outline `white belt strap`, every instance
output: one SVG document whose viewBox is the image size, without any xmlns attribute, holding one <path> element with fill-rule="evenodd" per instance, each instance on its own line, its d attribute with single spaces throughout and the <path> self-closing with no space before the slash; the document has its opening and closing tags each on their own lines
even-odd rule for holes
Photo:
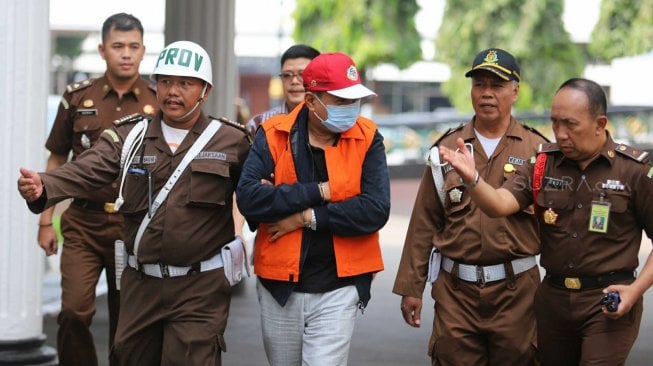
<svg viewBox="0 0 653 366">
<path fill-rule="evenodd" d="M 469 282 L 484 283 L 506 279 L 506 274 L 504 264 L 500 264 L 488 266 L 482 266 L 470 265 L 459 263 L 458 266 L 458 278 Z M 513 272 L 516 275 L 526 271 L 534 267 L 537 263 L 534 256 L 521 258 L 511 261 Z M 442 256 L 442 268 L 450 274 L 456 262 L 449 258 Z"/>
<path fill-rule="evenodd" d="M 121 168 L 120 187 L 118 192 L 118 196 L 114 204 L 114 209 L 119 210 L 124 202 L 122 193 L 128 169 L 135 157 L 137 152 L 142 145 L 148 125 L 148 118 L 143 118 L 134 126 L 125 139 L 121 153 L 120 168 Z"/>
<path fill-rule="evenodd" d="M 167 265 L 159 263 L 157 264 L 141 264 L 139 267 L 136 257 L 129 255 L 127 262 L 130 267 L 137 269 L 149 276 L 160 278 L 164 278 L 184 276 L 188 275 L 194 269 L 195 269 L 199 272 L 203 272 L 224 267 L 223 266 L 223 258 L 220 252 L 213 257 L 205 261 L 200 262 L 199 268 L 193 268 L 192 266 L 188 266 L 184 267 Z"/>
<path fill-rule="evenodd" d="M 427 282 L 433 284 L 438 278 L 441 266 L 442 257 L 441 252 L 437 248 L 433 247 L 430 254 L 428 268 Z"/>
<path fill-rule="evenodd" d="M 446 162 L 442 164 L 440 158 L 439 150 L 437 146 L 433 146 L 429 151 L 428 160 L 430 164 L 436 190 L 439 199 L 444 207 L 445 203 L 445 198 L 446 192 L 444 188 L 444 176 L 442 168 L 450 163 Z M 472 143 L 465 143 L 465 147 L 469 150 L 472 157 L 474 156 L 474 149 Z M 456 152 L 460 151 L 459 147 Z"/>
<path fill-rule="evenodd" d="M 151 215 L 145 215 L 138 229 L 134 243 L 134 249 L 135 263 L 138 263 L 138 250 L 141 239 L 146 228 L 158 209 L 165 200 L 167 196 L 176 183 L 183 172 L 191 161 L 192 161 L 218 130 L 221 126 L 220 121 L 213 119 L 186 154 L 183 159 L 169 178 L 165 185 L 158 193 L 152 205 L 151 211 Z"/>
<path fill-rule="evenodd" d="M 428 159 L 430 163 L 433 178 L 438 197 L 444 208 L 445 202 L 445 195 L 446 193 L 444 189 L 444 176 L 442 170 L 442 165 L 440 161 L 440 157 L 439 150 L 437 146 L 433 146 L 430 150 Z"/>
</svg>

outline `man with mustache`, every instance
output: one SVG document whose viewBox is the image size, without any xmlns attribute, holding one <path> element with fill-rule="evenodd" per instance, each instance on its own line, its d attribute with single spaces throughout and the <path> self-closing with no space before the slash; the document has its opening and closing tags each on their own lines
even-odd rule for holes
<svg viewBox="0 0 653 366">
<path fill-rule="evenodd" d="M 95 145 L 76 160 L 48 173 L 36 173 L 22 168 L 17 187 L 32 211 L 37 212 L 65 198 L 102 187 L 121 176 L 121 184 L 116 202 L 125 218 L 125 234 L 126 266 L 121 279 L 121 312 L 111 356 L 112 361 L 119 365 L 221 365 L 221 352 L 225 350 L 224 335 L 232 290 L 225 275 L 221 249 L 234 240 L 234 226 L 232 214 L 233 195 L 249 145 L 245 128 L 233 122 L 212 120 L 203 113 L 201 106 L 211 92 L 213 84 L 211 62 L 207 53 L 201 46 L 189 41 L 178 41 L 169 45 L 161 52 L 152 76 L 156 83 L 159 112 L 149 124 L 142 116 L 127 116 L 114 122 L 113 128 L 104 131 Z M 186 161 L 190 163 L 182 169 L 178 167 Z"/>
<path fill-rule="evenodd" d="M 120 298 L 115 283 L 114 254 L 114 241 L 123 237 L 123 217 L 115 210 L 113 203 L 117 195 L 117 182 L 89 192 L 80 192 L 61 216 L 61 230 L 63 241 L 60 264 L 62 296 L 58 323 L 57 346 L 60 365 L 97 365 L 98 361 L 92 333 L 89 328 L 95 311 L 96 285 L 104 268 L 108 291 L 109 327 L 109 348 L 113 342 L 118 319 Z M 143 43 L 143 28 L 139 19 L 129 14 L 119 13 L 108 17 L 102 27 L 102 43 L 97 47 L 106 64 L 106 71 L 102 77 L 69 84 L 63 96 L 52 129 L 45 145 L 50 152 L 46 170 L 53 170 L 67 162 L 70 152 L 73 160 L 96 143 L 104 129 L 112 127 L 112 121 L 127 114 L 140 113 L 151 116 L 155 113 L 156 97 L 154 87 L 140 77 L 139 69 L 145 50 Z M 54 206 L 42 212 L 39 222 L 38 242 L 48 256 L 58 253 L 58 241 L 52 222 Z"/>
<path fill-rule="evenodd" d="M 479 173 L 493 186 L 498 187 L 534 155 L 538 144 L 547 141 L 538 132 L 518 122 L 512 115 L 512 106 L 518 98 L 521 76 L 520 67 L 510 53 L 498 48 L 491 48 L 478 53 L 471 68 L 464 76 L 471 78 L 471 99 L 475 114 L 471 121 L 444 134 L 431 150 L 430 167 L 425 170 L 415 202 L 393 291 L 402 296 L 401 312 L 407 325 L 421 327 L 422 294 L 426 283 L 432 282 L 431 295 L 435 301 L 435 315 L 428 350 L 433 365 L 534 365 L 536 353 L 536 340 L 533 296 L 540 278 L 535 256 L 539 251 L 537 231 L 531 210 L 525 209 L 507 218 L 489 218 L 474 204 L 469 193 L 471 186 L 462 182 L 457 172 L 440 163 L 438 149 L 453 147 L 457 138 L 472 146 Z"/>
<path fill-rule="evenodd" d="M 530 205 L 535 205 L 542 247 L 541 262 L 547 275 L 538 288 L 534 300 L 542 365 L 623 365 L 638 334 L 643 310 L 643 293 L 653 285 L 653 254 L 649 256 L 640 274 L 636 276 L 642 229 L 649 238 L 653 237 L 653 170 L 647 152 L 614 142 L 607 128 L 607 98 L 601 86 L 589 79 L 573 78 L 563 83 L 554 96 L 551 108 L 551 121 L 556 143 L 540 145 L 536 161 L 520 167 L 514 176 L 499 188 L 490 186 L 476 170 L 477 166 L 459 139 L 456 145 L 461 152 L 443 148 L 442 158 L 450 162 L 463 181 L 469 183 L 472 198 L 482 210 L 492 217 L 510 215 Z M 592 225 L 597 220 L 602 225 Z"/>
</svg>

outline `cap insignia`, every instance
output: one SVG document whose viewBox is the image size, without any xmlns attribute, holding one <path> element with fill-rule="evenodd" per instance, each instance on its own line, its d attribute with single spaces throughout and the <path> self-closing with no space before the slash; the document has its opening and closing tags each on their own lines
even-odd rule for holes
<svg viewBox="0 0 653 366">
<path fill-rule="evenodd" d="M 498 58 L 497 54 L 495 50 L 490 50 L 486 56 L 484 60 L 484 62 L 493 63 L 498 63 Z"/>
<path fill-rule="evenodd" d="M 356 68 L 354 65 L 350 65 L 348 69 L 347 70 L 347 78 L 354 81 L 358 80 L 358 73 Z"/>
</svg>

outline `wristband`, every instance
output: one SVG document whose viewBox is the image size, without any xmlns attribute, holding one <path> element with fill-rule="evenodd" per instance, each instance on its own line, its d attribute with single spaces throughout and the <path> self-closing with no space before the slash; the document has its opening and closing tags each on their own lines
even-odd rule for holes
<svg viewBox="0 0 653 366">
<path fill-rule="evenodd" d="M 52 226 L 53 225 L 51 221 L 50 223 L 44 224 L 39 223 L 38 225 L 39 227 L 43 227 Z"/>
</svg>

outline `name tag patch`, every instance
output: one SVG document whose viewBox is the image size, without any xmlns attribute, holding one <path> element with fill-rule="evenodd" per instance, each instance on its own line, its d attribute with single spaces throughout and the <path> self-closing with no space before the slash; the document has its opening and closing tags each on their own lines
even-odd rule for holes
<svg viewBox="0 0 653 366">
<path fill-rule="evenodd" d="M 144 155 L 143 158 L 142 164 L 152 164 L 156 163 L 156 156 L 154 155 Z M 142 156 L 138 155 L 134 157 L 133 164 L 141 164 L 141 157 Z"/>
<path fill-rule="evenodd" d="M 94 116 L 98 114 L 98 110 L 96 109 L 78 109 L 77 112 L 79 115 L 84 116 Z"/>
<path fill-rule="evenodd" d="M 525 163 L 525 159 L 523 159 L 516 157 L 510 156 L 508 159 L 508 163 L 515 165 L 520 165 L 520 166 L 524 164 Z"/>
<path fill-rule="evenodd" d="M 568 187 L 569 183 L 563 179 L 559 179 L 550 177 L 544 177 L 543 179 L 543 183 L 544 187 L 550 187 L 556 189 L 564 189 Z"/>
<path fill-rule="evenodd" d="M 217 160 L 226 161 L 227 159 L 227 154 L 223 152 L 205 151 L 201 151 L 196 157 L 196 159 L 211 160 Z"/>
</svg>

